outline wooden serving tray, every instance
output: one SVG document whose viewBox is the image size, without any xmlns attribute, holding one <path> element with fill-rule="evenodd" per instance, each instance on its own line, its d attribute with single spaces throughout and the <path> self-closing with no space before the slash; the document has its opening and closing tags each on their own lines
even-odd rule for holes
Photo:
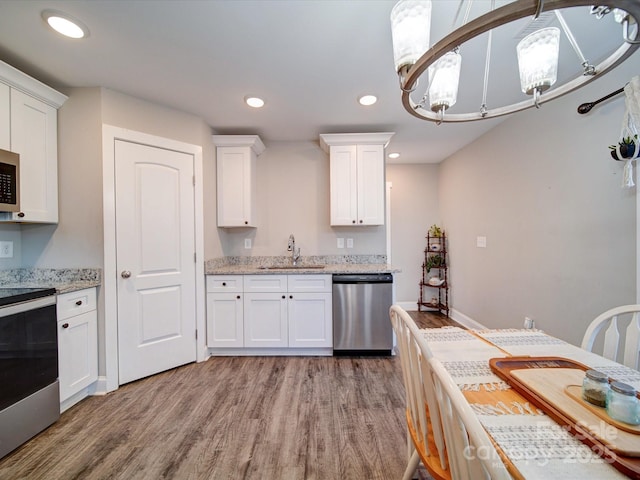
<svg viewBox="0 0 640 480">
<path fill-rule="evenodd" d="M 623 473 L 631 478 L 640 479 L 640 436 L 635 432 L 626 431 L 617 427 L 612 419 L 605 419 L 566 392 L 566 387 L 572 385 L 581 385 L 587 366 L 569 359 L 558 357 L 523 357 L 494 358 L 489 361 L 491 369 L 521 395 L 539 408 L 560 425 L 566 426 L 571 433 Z"/>
</svg>

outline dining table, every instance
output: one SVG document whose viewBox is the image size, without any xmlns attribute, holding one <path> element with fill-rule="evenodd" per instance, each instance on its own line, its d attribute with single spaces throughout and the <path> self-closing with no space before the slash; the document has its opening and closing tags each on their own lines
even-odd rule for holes
<svg viewBox="0 0 640 480">
<path fill-rule="evenodd" d="M 560 358 L 606 374 L 609 378 L 626 383 L 640 390 L 640 372 L 573 345 L 537 329 L 498 329 L 476 330 L 453 327 L 421 329 L 433 356 L 441 362 L 466 399 L 491 439 L 513 478 L 530 480 L 543 479 L 599 479 L 640 478 L 640 459 L 619 456 L 618 460 L 630 460 L 632 471 L 636 463 L 639 473 L 631 472 L 628 466 L 618 464 L 610 457 L 602 454 L 602 450 L 587 442 L 555 414 L 553 402 L 539 395 L 527 395 L 494 367 L 525 357 L 532 359 Z M 617 432 L 603 417 L 588 428 L 600 428 L 599 437 L 615 444 Z M 637 437 L 625 432 L 632 450 L 637 450 L 640 458 L 640 428 Z M 552 382 L 554 370 L 537 370 L 543 382 Z M 559 403 L 581 402 L 579 398 L 566 399 L 560 394 Z M 585 371 L 568 371 L 582 377 Z"/>
</svg>

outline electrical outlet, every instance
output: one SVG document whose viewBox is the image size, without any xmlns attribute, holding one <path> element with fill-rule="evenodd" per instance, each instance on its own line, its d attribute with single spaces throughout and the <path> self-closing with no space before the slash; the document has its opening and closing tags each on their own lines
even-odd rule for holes
<svg viewBox="0 0 640 480">
<path fill-rule="evenodd" d="M 244 241 L 244 248 L 247 249 L 251 249 L 252 245 L 252 243 L 251 238 L 245 238 Z"/>
<path fill-rule="evenodd" d="M 343 249 L 345 247 L 344 238 L 337 238 L 337 248 L 339 249 Z"/>
<path fill-rule="evenodd" d="M 534 319 L 533 319 L 529 317 L 525 317 L 524 322 L 524 328 L 527 329 L 533 329 L 535 328 L 535 324 Z"/>
<path fill-rule="evenodd" d="M 11 241 L 0 241 L 0 258 L 13 258 L 13 242 Z"/>
<path fill-rule="evenodd" d="M 353 238 L 347 238 L 347 242 L 346 244 L 347 248 L 352 248 L 354 247 L 354 243 Z"/>
<path fill-rule="evenodd" d="M 480 248 L 486 248 L 487 244 L 487 241 L 486 236 L 478 236 L 477 239 L 477 247 Z"/>
</svg>

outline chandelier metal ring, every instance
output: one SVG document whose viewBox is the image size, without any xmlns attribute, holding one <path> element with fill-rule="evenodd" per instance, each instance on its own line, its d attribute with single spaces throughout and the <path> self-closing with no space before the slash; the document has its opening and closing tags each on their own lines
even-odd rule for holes
<svg viewBox="0 0 640 480">
<path fill-rule="evenodd" d="M 595 75 L 581 75 L 557 87 L 546 91 L 544 95 L 508 105 L 482 111 L 466 113 L 448 113 L 443 116 L 438 113 L 426 109 L 412 100 L 410 94 L 422 74 L 432 65 L 448 52 L 474 38 L 499 26 L 527 17 L 535 15 L 542 1 L 538 0 L 519 0 L 491 11 L 465 24 L 440 40 L 426 52 L 410 67 L 406 67 L 400 71 L 402 94 L 402 104 L 406 111 L 418 118 L 439 123 L 465 122 L 498 117 L 540 105 L 573 91 L 601 76 L 627 59 L 640 45 L 640 2 L 636 0 L 599 0 L 597 5 L 626 11 L 637 23 L 635 38 L 623 40 L 621 45 L 611 55 L 595 66 Z M 593 6 L 593 0 L 544 0 L 543 11 L 551 11 L 572 7 Z M 625 30 L 629 28 L 627 23 Z"/>
</svg>

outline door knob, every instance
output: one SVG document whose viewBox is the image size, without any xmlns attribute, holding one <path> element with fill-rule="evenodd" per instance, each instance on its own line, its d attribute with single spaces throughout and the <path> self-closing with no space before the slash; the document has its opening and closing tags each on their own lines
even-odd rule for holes
<svg viewBox="0 0 640 480">
<path fill-rule="evenodd" d="M 125 270 L 121 272 L 121 277 L 127 279 L 125 278 L 129 278 L 131 276 L 131 272 L 126 270 Z"/>
</svg>

